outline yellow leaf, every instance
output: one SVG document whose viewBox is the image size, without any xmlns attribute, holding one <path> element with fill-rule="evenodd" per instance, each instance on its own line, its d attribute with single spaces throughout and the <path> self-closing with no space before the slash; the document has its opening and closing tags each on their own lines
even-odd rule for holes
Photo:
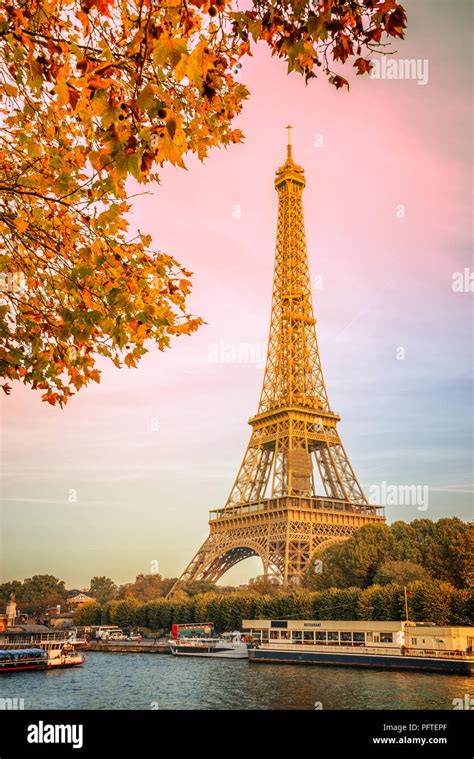
<svg viewBox="0 0 474 759">
<path fill-rule="evenodd" d="M 9 97 L 15 97 L 19 94 L 17 88 L 7 83 L 2 83 L 2 86 L 6 93 Z"/>
<path fill-rule="evenodd" d="M 57 106 L 63 106 L 69 103 L 69 89 L 65 80 L 59 78 L 54 89 L 57 95 Z"/>
<path fill-rule="evenodd" d="M 154 98 L 154 87 L 148 83 L 140 93 L 137 99 L 137 105 L 141 110 L 145 110 L 151 106 L 153 102 Z"/>
<path fill-rule="evenodd" d="M 152 56 L 155 67 L 162 67 L 168 59 L 173 68 L 177 65 L 182 55 L 184 55 L 187 51 L 186 43 L 180 39 L 169 37 L 166 39 L 158 40 L 154 48 Z"/>
<path fill-rule="evenodd" d="M 178 63 L 174 69 L 174 74 L 177 81 L 181 82 L 187 74 L 188 62 L 191 56 L 186 55 L 182 55 Z"/>
<path fill-rule="evenodd" d="M 24 232 L 25 232 L 29 225 L 28 224 L 24 219 L 18 218 L 15 221 L 15 226 L 18 231 L 20 234 Z"/>
<path fill-rule="evenodd" d="M 205 40 L 202 40 L 195 48 L 189 57 L 187 69 L 187 74 L 189 81 L 197 87 L 200 88 L 213 62 L 213 58 L 207 51 L 207 44 Z"/>
</svg>

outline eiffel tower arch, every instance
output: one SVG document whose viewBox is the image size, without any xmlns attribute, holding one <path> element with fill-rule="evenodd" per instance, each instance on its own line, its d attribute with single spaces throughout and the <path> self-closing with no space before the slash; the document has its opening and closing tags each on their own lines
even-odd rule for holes
<svg viewBox="0 0 474 759">
<path fill-rule="evenodd" d="M 169 596 L 198 580 L 217 582 L 232 566 L 251 556 L 260 556 L 265 576 L 271 573 L 277 576 L 284 587 L 301 583 L 311 563 L 325 547 L 347 538 L 363 525 L 384 523 L 381 507 L 369 504 L 353 470 L 336 428 L 341 418 L 331 410 L 322 371 L 313 309 L 303 213 L 302 193 L 305 186 L 304 170 L 293 161 L 291 143 L 288 135 L 287 157 L 283 166 L 276 171 L 275 186 L 278 196 L 278 214 L 271 319 L 267 356 L 261 395 L 257 414 L 249 419 L 251 430 L 250 441 L 225 506 L 210 512 L 209 535 L 170 591 Z M 316 493 L 316 472 L 325 493 Z"/>
</svg>

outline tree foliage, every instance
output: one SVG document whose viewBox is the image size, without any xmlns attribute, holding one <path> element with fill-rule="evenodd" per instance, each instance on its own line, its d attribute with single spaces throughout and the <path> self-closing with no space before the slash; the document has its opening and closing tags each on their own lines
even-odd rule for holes
<svg viewBox="0 0 474 759">
<path fill-rule="evenodd" d="M 0 587 L 0 600 L 3 606 L 6 603 L 11 593 L 14 593 L 19 608 L 22 612 L 35 613 L 39 613 L 44 612 L 46 608 L 61 604 L 65 601 L 67 594 L 64 581 L 60 580 L 52 575 L 35 575 L 30 578 L 25 579 L 23 582 L 15 580 L 1 584 Z"/>
<path fill-rule="evenodd" d="M 80 626 L 87 626 L 101 624 L 103 620 L 102 617 L 102 607 L 97 601 L 92 601 L 83 604 L 77 608 L 74 614 L 74 624 Z"/>
<path fill-rule="evenodd" d="M 138 574 L 134 582 L 121 585 L 119 591 L 119 597 L 125 599 L 130 598 L 134 598 L 141 601 L 145 601 L 152 600 L 167 594 L 174 582 L 176 578 L 164 578 L 158 573 L 152 574 Z"/>
<path fill-rule="evenodd" d="M 143 185 L 158 181 L 161 167 L 168 163 L 181 167 L 188 152 L 204 159 L 211 147 L 241 142 L 242 134 L 232 124 L 249 92 L 237 76 L 241 60 L 261 41 L 308 80 L 323 72 L 337 89 L 349 83 L 335 68 L 351 60 L 359 75 L 370 72 L 370 55 L 390 38 L 403 38 L 405 11 L 395 0 L 323 0 L 319 3 L 296 0 L 256 0 L 244 11 L 232 0 L 165 0 L 161 3 L 148 0 L 24 0 L 20 3 L 6 3 L 0 13 L 0 86 L 1 102 L 0 143 L 0 269 L 2 297 L 0 305 L 0 374 L 6 394 L 12 390 L 8 382 L 15 379 L 41 391 L 44 402 L 63 404 L 90 381 L 100 382 L 99 356 L 109 359 L 117 366 L 135 367 L 152 341 L 163 351 L 173 337 L 196 330 L 202 321 L 188 314 L 186 301 L 190 286 L 190 273 L 169 254 L 153 250 L 149 234 L 129 232 L 126 180 L 130 177 Z"/>
<path fill-rule="evenodd" d="M 359 614 L 358 607 L 361 594 L 360 589 L 356 588 L 339 589 L 331 588 L 327 590 L 312 594 L 313 598 L 313 618 L 318 619 L 338 620 L 355 619 L 359 619 Z"/>
<path fill-rule="evenodd" d="M 396 583 L 405 584 L 417 580 L 427 581 L 431 578 L 449 583 L 457 587 L 463 587 L 467 584 L 471 563 L 471 548 L 469 538 L 469 526 L 457 517 L 450 517 L 434 522 L 426 519 L 416 520 L 409 524 L 400 521 L 390 525 L 364 526 L 346 541 L 329 547 L 321 556 L 323 570 L 320 574 L 310 568 L 305 583 L 310 589 L 322 589 L 334 587 L 368 587 L 374 583 Z"/>
<path fill-rule="evenodd" d="M 90 582 L 90 593 L 99 603 L 103 604 L 113 599 L 117 594 L 118 588 L 112 579 L 104 576 L 94 576 Z"/>
<path fill-rule="evenodd" d="M 393 583 L 404 585 L 418 580 L 423 581 L 428 581 L 431 577 L 424 567 L 412 561 L 399 561 L 387 560 L 379 567 L 375 575 L 374 580 L 375 584 L 385 585 Z"/>
<path fill-rule="evenodd" d="M 366 589 L 360 594 L 357 609 L 357 618 L 365 620 L 397 620 L 405 618 L 404 595 L 404 590 L 402 586 L 393 584 L 382 586 L 375 584 Z M 415 617 L 412 612 L 408 618 L 424 622 L 425 616 Z M 422 603 L 419 610 L 423 616 L 425 607 Z M 410 611 L 412 611 L 411 605 L 410 601 Z"/>
<path fill-rule="evenodd" d="M 125 600 L 112 601 L 107 605 L 108 613 L 108 621 L 122 628 L 131 626 L 137 623 L 136 617 L 141 603 L 134 599 L 127 599 Z"/>
</svg>

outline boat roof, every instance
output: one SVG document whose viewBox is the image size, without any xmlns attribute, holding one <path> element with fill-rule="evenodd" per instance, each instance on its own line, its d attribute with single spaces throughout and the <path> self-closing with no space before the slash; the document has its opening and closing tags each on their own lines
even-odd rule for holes
<svg viewBox="0 0 474 759">
<path fill-rule="evenodd" d="M 29 648 L 25 649 L 0 649 L 0 658 L 6 658 L 11 656 L 15 656 L 25 654 L 43 654 L 47 656 L 46 652 L 39 648 Z"/>
<path fill-rule="evenodd" d="M 4 630 L 2 634 L 27 633 L 39 633 L 50 632 L 50 628 L 40 624 L 25 624 L 21 625 L 17 625 L 11 626 Z"/>
</svg>

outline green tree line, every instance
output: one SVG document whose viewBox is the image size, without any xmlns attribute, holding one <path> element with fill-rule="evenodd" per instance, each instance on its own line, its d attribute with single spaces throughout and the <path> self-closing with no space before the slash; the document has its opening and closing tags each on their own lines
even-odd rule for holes
<svg viewBox="0 0 474 759">
<path fill-rule="evenodd" d="M 365 589 L 355 587 L 340 589 L 335 588 L 319 591 L 300 589 L 272 595 L 247 591 L 224 594 L 213 592 L 180 597 L 172 600 L 161 598 L 143 603 L 134 599 L 114 600 L 102 605 L 93 602 L 82 606 L 75 615 L 75 624 L 82 626 L 97 624 L 115 624 L 122 628 L 148 628 L 154 631 L 162 630 L 169 631 L 173 623 L 213 622 L 219 631 L 241 628 L 243 619 L 268 618 L 358 620 L 397 620 L 405 618 L 404 592 L 403 586 L 391 584 L 383 586 L 375 585 Z M 414 621 L 429 621 L 437 624 L 474 625 L 474 590 L 457 588 L 444 581 L 416 581 L 409 586 L 409 618 Z"/>
</svg>

